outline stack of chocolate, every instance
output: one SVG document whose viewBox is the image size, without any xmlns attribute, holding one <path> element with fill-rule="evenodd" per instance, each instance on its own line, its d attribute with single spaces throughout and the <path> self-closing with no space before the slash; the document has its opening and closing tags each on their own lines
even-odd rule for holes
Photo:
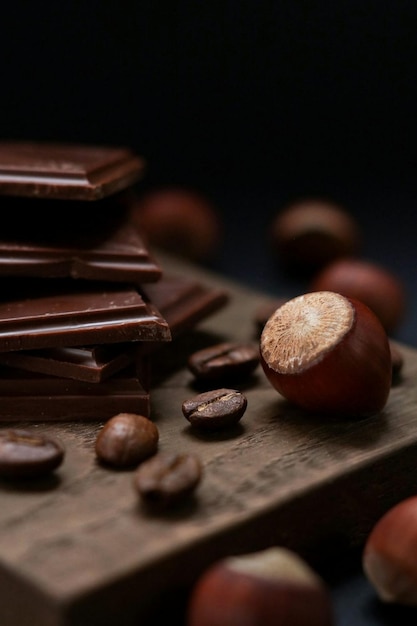
<svg viewBox="0 0 417 626">
<path fill-rule="evenodd" d="M 150 416 L 150 377 L 148 355 L 224 305 L 228 298 L 227 293 L 206 286 L 184 276 L 166 275 L 129 218 L 129 192 L 144 174 L 145 161 L 126 148 L 14 142 L 0 144 L 0 199 L 4 221 L 0 240 L 0 420 L 65 420 L 106 419 L 120 412 L 133 412 Z"/>
</svg>

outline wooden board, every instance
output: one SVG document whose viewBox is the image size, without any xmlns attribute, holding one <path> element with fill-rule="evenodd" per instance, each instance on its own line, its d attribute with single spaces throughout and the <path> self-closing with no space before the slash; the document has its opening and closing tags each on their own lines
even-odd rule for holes
<svg viewBox="0 0 417 626">
<path fill-rule="evenodd" d="M 0 531 L 0 625 L 5 626 L 134 626 L 161 623 L 159 611 L 172 605 L 170 625 L 175 623 L 174 614 L 196 577 L 213 561 L 229 554 L 283 544 L 298 550 L 315 564 L 346 549 L 361 545 L 373 523 L 389 506 L 417 490 L 415 463 L 417 452 L 417 351 L 403 345 L 405 360 L 403 380 L 392 389 L 386 409 L 379 415 L 359 421 L 312 418 L 292 408 L 272 389 L 259 368 L 241 389 L 248 396 L 248 410 L 235 430 L 216 434 L 196 435 L 180 411 L 183 400 L 195 394 L 194 379 L 185 366 L 186 359 L 195 349 L 225 339 L 256 339 L 253 314 L 266 296 L 162 256 L 170 270 L 185 271 L 210 284 L 230 289 L 230 303 L 173 345 L 163 347 L 154 357 L 154 382 L 151 394 L 151 414 L 160 431 L 160 448 L 197 452 L 204 462 L 204 476 L 195 498 L 177 511 L 156 516 L 143 511 L 132 485 L 132 471 L 114 471 L 97 465 L 94 453 L 94 441 L 102 424 L 76 423 L 37 424 L 37 430 L 59 436 L 66 447 L 66 459 L 54 477 L 21 486 L 1 482 Z"/>
</svg>

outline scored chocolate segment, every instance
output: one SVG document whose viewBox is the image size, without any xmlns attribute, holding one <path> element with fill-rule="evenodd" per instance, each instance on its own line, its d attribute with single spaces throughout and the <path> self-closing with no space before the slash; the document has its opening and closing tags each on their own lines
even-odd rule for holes
<svg viewBox="0 0 417 626">
<path fill-rule="evenodd" d="M 135 287 L 125 285 L 117 287 L 113 284 L 88 282 L 81 284 L 70 279 L 57 280 L 52 283 L 43 279 L 21 280 L 14 279 L 3 282 L 0 304 L 0 352 L 98 344 L 119 343 L 130 341 L 171 341 L 171 334 L 168 323 L 153 304 L 144 300 Z"/>
<path fill-rule="evenodd" d="M 136 343 L 130 344 L 119 344 L 77 347 L 65 347 L 40 350 L 0 353 L 0 364 L 25 370 L 59 377 L 76 379 L 82 381 L 98 383 L 121 370 L 134 361 L 134 354 Z"/>
<path fill-rule="evenodd" d="M 156 350 L 160 342 L 142 342 L 76 347 L 64 347 L 39 350 L 24 350 L 0 353 L 0 364 L 46 374 L 51 376 L 66 377 L 93 382 L 101 382 L 137 359 L 141 361 L 143 356 Z M 221 289 L 209 287 L 197 281 L 181 276 L 163 276 L 159 282 L 146 289 L 147 295 L 169 325 L 172 339 L 195 326 L 198 322 L 225 305 L 228 300 L 228 293 Z"/>
<path fill-rule="evenodd" d="M 6 141 L 0 143 L 0 193 L 10 195 L 78 200 L 99 200 L 131 186 L 143 176 L 146 161 L 127 148 L 123 147 L 80 145 L 67 143 Z"/>
<path fill-rule="evenodd" d="M 210 287 L 201 282 L 177 275 L 166 275 L 157 283 L 142 286 L 142 290 L 149 300 L 153 302 L 161 312 L 168 322 L 173 338 L 188 330 L 206 317 L 212 314 L 224 306 L 229 300 L 229 294 L 223 289 Z M 155 342 L 148 342 L 140 345 L 138 349 L 141 354 L 150 353 L 159 347 Z"/>
<path fill-rule="evenodd" d="M 133 412 L 149 417 L 150 413 L 150 395 L 147 386 L 147 374 L 142 378 L 143 373 L 133 368 L 126 368 L 121 372 L 99 383 L 91 383 L 52 376 L 4 367 L 0 367 L 0 422 L 13 420 L 26 421 L 60 421 L 105 420 L 120 412 Z"/>
<path fill-rule="evenodd" d="M 130 282 L 137 284 L 156 281 L 160 279 L 162 272 L 159 264 L 149 251 L 140 235 L 132 224 L 126 222 L 116 223 L 115 228 L 107 232 L 102 230 L 101 237 L 97 235 L 97 226 L 89 239 L 85 223 L 88 217 L 83 220 L 84 224 L 82 228 L 78 227 L 78 232 L 70 232 L 64 227 L 64 233 L 55 232 L 53 241 L 39 240 L 36 224 L 21 225 L 18 239 L 14 228 L 6 227 L 3 231 L 0 243 L 0 276 L 21 276 L 50 278 L 65 277 L 122 282 Z M 27 236 L 22 239 L 22 231 L 26 225 Z M 103 217 L 97 214 L 96 221 L 98 225 Z M 21 217 L 18 213 L 15 219 L 21 222 Z M 38 211 L 37 217 L 39 221 L 41 217 Z M 3 238 L 7 234 L 7 241 Z"/>
</svg>

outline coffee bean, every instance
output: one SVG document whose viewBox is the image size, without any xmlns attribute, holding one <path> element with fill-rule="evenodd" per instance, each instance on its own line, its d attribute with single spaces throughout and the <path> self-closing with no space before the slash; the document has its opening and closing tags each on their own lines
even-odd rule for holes
<svg viewBox="0 0 417 626">
<path fill-rule="evenodd" d="M 134 486 L 144 502 L 149 505 L 159 508 L 164 508 L 181 502 L 192 493 L 200 482 L 202 477 L 202 466 L 198 457 L 194 454 L 173 452 L 160 452 L 141 464 L 134 475 Z"/>
<path fill-rule="evenodd" d="M 241 418 L 245 412 L 247 407 L 247 398 L 243 393 L 232 389 L 222 388 L 202 393 L 194 397 L 183 402 L 182 407 L 183 414 L 192 426 L 202 429 L 209 430 L 217 430 L 229 427 L 235 425 Z"/>
<path fill-rule="evenodd" d="M 190 370 L 198 379 L 211 380 L 234 380 L 243 379 L 253 372 L 260 362 L 259 355 L 259 346 L 254 343 L 224 342 L 199 350 L 191 355 L 188 360 L 188 366 Z"/>
<path fill-rule="evenodd" d="M 120 413 L 109 419 L 105 424 L 97 436 L 95 446 L 96 455 L 101 462 L 117 467 L 131 467 L 137 465 L 142 461 L 154 454 L 157 450 L 159 438 L 159 432 L 155 424 L 148 418 L 142 415 L 127 413 Z"/>
<path fill-rule="evenodd" d="M 51 437 L 29 430 L 11 428 L 0 431 L 0 476 L 11 478 L 21 478 L 38 477 L 46 474 L 52 471 L 62 463 L 65 453 L 63 446 L 59 441 Z"/>
</svg>

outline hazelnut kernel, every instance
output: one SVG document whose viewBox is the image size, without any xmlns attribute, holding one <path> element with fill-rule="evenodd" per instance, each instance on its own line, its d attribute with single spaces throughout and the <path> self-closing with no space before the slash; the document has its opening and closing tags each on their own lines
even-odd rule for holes
<svg viewBox="0 0 417 626">
<path fill-rule="evenodd" d="M 260 340 L 261 365 L 268 380 L 277 391 L 288 400 L 304 409 L 341 416 L 362 417 L 376 413 L 384 407 L 389 395 L 392 379 L 391 354 L 387 335 L 377 316 L 362 302 L 328 291 L 308 293 L 289 300 L 274 313 L 264 327 Z"/>
</svg>

